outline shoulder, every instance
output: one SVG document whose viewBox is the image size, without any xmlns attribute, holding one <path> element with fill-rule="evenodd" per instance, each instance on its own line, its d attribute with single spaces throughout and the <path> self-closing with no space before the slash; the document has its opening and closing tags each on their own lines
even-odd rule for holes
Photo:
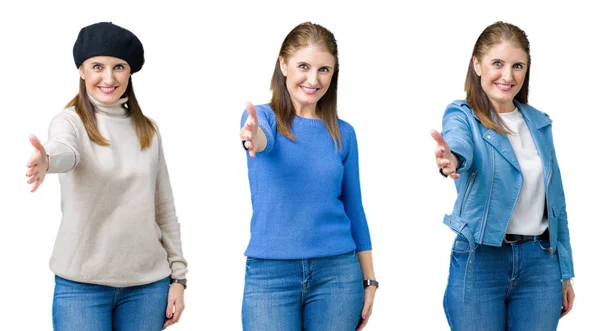
<svg viewBox="0 0 600 331">
<path fill-rule="evenodd" d="M 73 107 L 68 107 L 57 113 L 53 118 L 50 125 L 57 123 L 67 123 L 71 125 L 73 129 L 78 130 L 84 128 L 83 122 Z"/>
<path fill-rule="evenodd" d="M 528 117 L 533 119 L 537 122 L 550 122 L 551 120 L 550 116 L 546 113 L 537 109 L 529 104 L 521 103 L 517 101 L 515 101 L 515 103 L 522 113 Z"/>
<path fill-rule="evenodd" d="M 354 129 L 352 125 L 349 123 L 343 120 L 338 118 L 338 124 L 340 132 L 342 136 L 342 137 L 347 136 L 351 137 L 355 137 L 356 134 Z"/>
<path fill-rule="evenodd" d="M 472 109 L 470 107 L 465 99 L 460 99 L 452 102 L 447 106 L 445 111 L 445 115 L 450 114 L 461 114 L 461 113 L 469 117 L 473 117 L 475 116 Z"/>
</svg>

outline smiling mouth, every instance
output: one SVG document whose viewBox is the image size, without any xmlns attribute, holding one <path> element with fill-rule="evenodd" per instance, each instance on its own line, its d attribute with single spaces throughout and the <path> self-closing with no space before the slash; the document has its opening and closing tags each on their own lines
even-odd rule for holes
<svg viewBox="0 0 600 331">
<path fill-rule="evenodd" d="M 115 86 L 107 87 L 103 87 L 99 86 L 100 91 L 105 94 L 109 94 L 115 91 L 117 87 Z"/>
<path fill-rule="evenodd" d="M 500 90 L 504 91 L 508 91 L 514 86 L 511 84 L 507 84 L 495 83 L 495 84 Z"/>
<path fill-rule="evenodd" d="M 315 94 L 317 92 L 318 88 L 310 88 L 302 86 L 299 87 L 303 90 L 302 91 L 308 94 Z"/>
</svg>

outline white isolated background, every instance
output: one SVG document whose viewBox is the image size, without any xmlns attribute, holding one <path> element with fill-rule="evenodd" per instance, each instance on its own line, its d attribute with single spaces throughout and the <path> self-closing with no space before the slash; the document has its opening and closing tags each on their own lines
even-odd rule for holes
<svg viewBox="0 0 600 331">
<path fill-rule="evenodd" d="M 576 274 L 575 287 L 577 298 L 573 312 L 560 322 L 559 330 L 589 330 L 598 328 L 597 308 L 600 295 L 597 248 L 600 224 L 597 210 L 600 184 L 597 130 L 600 119 L 598 101 L 600 71 L 598 45 L 600 24 L 590 2 L 456 1 L 381 2 L 373 1 L 241 1 L 161 2 L 39 1 L 3 2 L 0 6 L 0 102 L 1 200 L 1 281 L 3 298 L 0 302 L 1 330 L 51 330 L 53 279 L 48 262 L 61 218 L 58 179 L 54 174 L 32 195 L 25 181 L 25 163 L 32 150 L 26 137 L 32 132 L 44 141 L 50 119 L 77 93 L 78 75 L 72 59 L 72 46 L 81 27 L 100 21 L 110 21 L 133 31 L 143 42 L 146 53 L 146 66 L 132 78 L 143 111 L 160 124 L 183 237 L 184 253 L 189 262 L 189 287 L 186 293 L 186 309 L 181 320 L 172 330 L 241 330 L 241 304 L 251 208 L 245 156 L 238 139 L 240 117 L 247 100 L 258 104 L 270 101 L 269 82 L 282 40 L 295 25 L 307 21 L 319 23 L 333 31 L 338 41 L 340 57 L 339 115 L 355 127 L 359 143 L 363 200 L 371 230 L 376 275 L 381 284 L 367 330 L 448 330 L 441 302 L 447 279 L 452 232 L 442 224 L 443 214 L 450 211 L 455 198 L 454 184 L 437 173 L 429 129 L 441 129 L 441 116 L 448 102 L 464 97 L 463 83 L 472 47 L 479 33 L 488 25 L 501 19 L 522 27 L 530 36 L 532 61 L 529 103 L 551 115 L 567 199 Z"/>
</svg>

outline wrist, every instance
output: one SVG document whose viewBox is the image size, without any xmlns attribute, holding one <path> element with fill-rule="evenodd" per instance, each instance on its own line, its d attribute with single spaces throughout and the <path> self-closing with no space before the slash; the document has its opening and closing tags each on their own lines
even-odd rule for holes
<svg viewBox="0 0 600 331">
<path fill-rule="evenodd" d="M 171 285 L 175 284 L 179 286 L 182 286 L 184 290 L 185 289 L 187 288 L 187 279 L 171 279 L 170 282 Z"/>
<path fill-rule="evenodd" d="M 373 288 L 377 289 L 379 288 L 379 282 L 373 279 L 366 279 L 362 281 L 365 288 L 371 287 L 375 287 Z"/>
<path fill-rule="evenodd" d="M 568 279 L 570 280 L 563 280 L 562 282 L 562 286 L 565 287 L 572 287 L 574 283 L 572 279 Z"/>
</svg>

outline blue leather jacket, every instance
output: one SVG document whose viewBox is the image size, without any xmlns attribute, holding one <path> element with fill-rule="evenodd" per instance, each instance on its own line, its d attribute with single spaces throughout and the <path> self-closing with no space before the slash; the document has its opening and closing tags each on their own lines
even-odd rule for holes
<svg viewBox="0 0 600 331">
<path fill-rule="evenodd" d="M 444 223 L 456 232 L 466 236 L 473 248 L 477 244 L 501 246 L 512 214 L 521 190 L 523 179 L 517 159 L 507 136 L 484 127 L 465 100 L 457 100 L 450 104 L 444 113 L 442 135 L 452 151 L 460 156 L 461 163 L 457 171 L 461 177 L 455 181 L 458 196 L 452 214 L 445 216 Z M 551 120 L 548 115 L 526 104 L 515 102 L 525 119 L 542 161 L 546 196 L 546 204 L 550 238 L 550 252 L 558 254 L 562 280 L 574 278 L 573 264 L 564 194 L 559 166 L 556 157 L 553 141 Z"/>
</svg>

